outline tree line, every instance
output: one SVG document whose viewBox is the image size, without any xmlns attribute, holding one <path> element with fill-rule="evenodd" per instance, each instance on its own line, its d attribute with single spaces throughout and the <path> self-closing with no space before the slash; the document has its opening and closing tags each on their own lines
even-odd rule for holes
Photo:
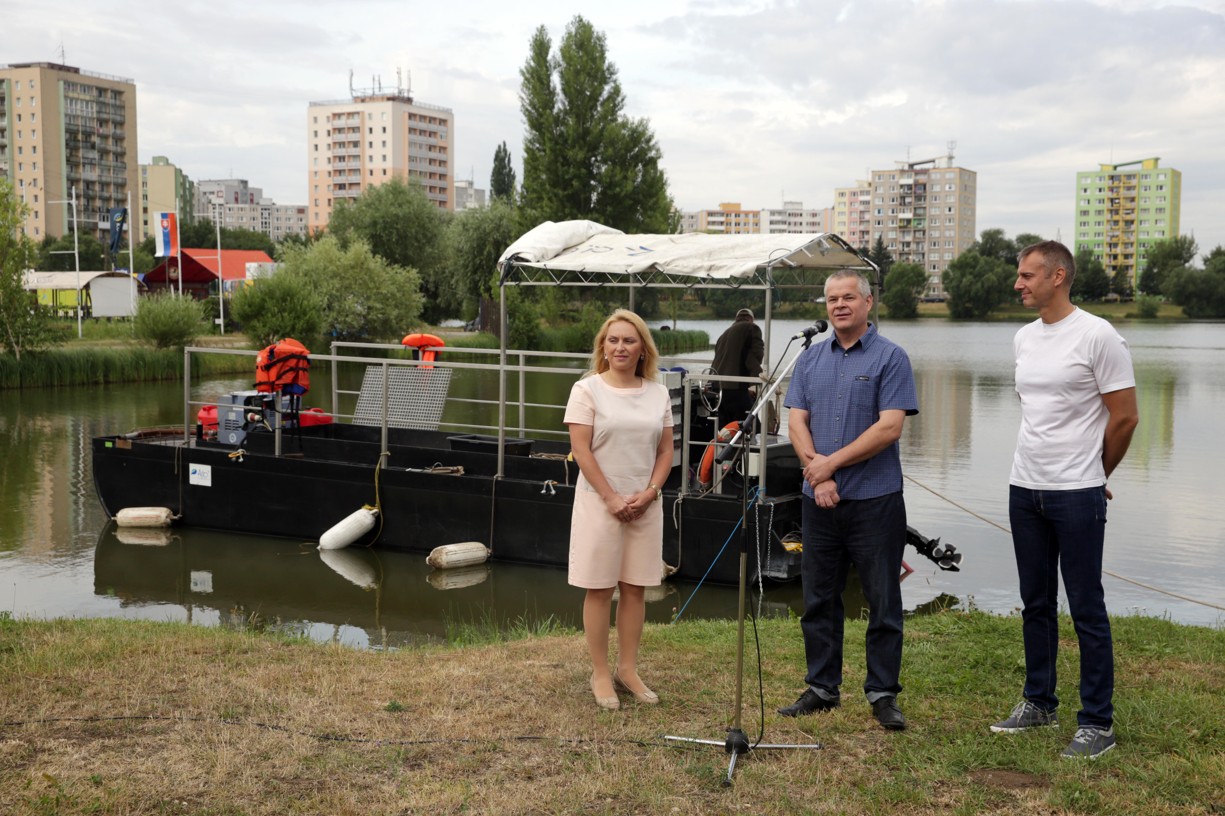
<svg viewBox="0 0 1225 816">
<path fill-rule="evenodd" d="M 1150 243 L 1135 288 L 1126 269 L 1109 276 L 1102 262 L 1088 247 L 1081 247 L 1075 254 L 1076 273 L 1072 289 L 1073 301 L 1086 303 L 1137 299 L 1140 317 L 1155 317 L 1161 301 L 1177 304 L 1188 318 L 1225 318 L 1225 247 L 1218 246 L 1202 258 L 1202 267 L 1194 264 L 1199 250 L 1193 236 L 1178 236 Z M 960 319 L 984 319 L 1002 306 L 1018 302 L 1014 286 L 1018 255 L 1026 247 L 1045 239 L 1033 233 L 1021 233 L 1010 239 L 1001 228 L 984 229 L 978 240 L 951 262 L 941 278 L 950 316 Z M 881 299 L 891 318 L 912 318 L 918 315 L 918 301 L 930 282 L 920 264 L 896 263 L 879 236 L 871 249 L 861 249 L 881 270 Z"/>
</svg>

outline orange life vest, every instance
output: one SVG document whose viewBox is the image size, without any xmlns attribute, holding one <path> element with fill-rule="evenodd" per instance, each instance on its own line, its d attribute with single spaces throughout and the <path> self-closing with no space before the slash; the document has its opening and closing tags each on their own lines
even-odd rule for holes
<svg viewBox="0 0 1225 816">
<path fill-rule="evenodd" d="M 296 340 L 291 338 L 286 338 L 260 351 L 256 359 L 256 390 L 261 392 L 300 395 L 309 391 L 309 350 Z"/>
</svg>

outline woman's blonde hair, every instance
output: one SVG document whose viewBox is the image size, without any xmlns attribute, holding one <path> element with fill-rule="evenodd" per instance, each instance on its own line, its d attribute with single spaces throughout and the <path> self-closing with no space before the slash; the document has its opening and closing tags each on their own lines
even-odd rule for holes
<svg viewBox="0 0 1225 816">
<path fill-rule="evenodd" d="M 604 355 L 603 345 L 612 324 L 618 322 L 627 322 L 633 326 L 643 344 L 643 357 L 637 362 L 636 375 L 651 382 L 657 379 L 656 373 L 658 368 L 659 354 L 650 332 L 642 318 L 634 312 L 624 309 L 616 309 L 605 321 L 595 337 L 592 356 L 591 371 L 596 374 L 609 370 L 610 366 Z"/>
</svg>

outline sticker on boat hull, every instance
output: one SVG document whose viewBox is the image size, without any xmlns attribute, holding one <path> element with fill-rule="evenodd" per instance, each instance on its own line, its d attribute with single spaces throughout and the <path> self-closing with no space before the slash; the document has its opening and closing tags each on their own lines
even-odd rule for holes
<svg viewBox="0 0 1225 816">
<path fill-rule="evenodd" d="M 189 484 L 200 486 L 211 487 L 211 465 L 203 465 L 191 464 L 189 471 Z"/>
</svg>

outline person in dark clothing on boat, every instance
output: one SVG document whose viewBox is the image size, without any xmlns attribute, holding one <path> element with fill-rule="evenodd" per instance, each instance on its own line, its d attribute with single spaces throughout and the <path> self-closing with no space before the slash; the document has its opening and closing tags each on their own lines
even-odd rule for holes
<svg viewBox="0 0 1225 816">
<path fill-rule="evenodd" d="M 903 730 L 907 724 L 897 704 L 903 643 L 903 612 L 899 578 L 906 539 L 906 516 L 898 442 L 906 415 L 918 414 L 918 401 L 911 363 L 905 351 L 880 335 L 868 319 L 872 301 L 870 282 L 854 270 L 838 270 L 825 281 L 826 305 L 835 336 L 802 352 L 784 403 L 790 409 L 788 423 L 791 443 L 803 467 L 802 528 L 803 549 L 801 571 L 805 608 L 801 621 L 807 664 L 806 689 L 793 705 L 778 709 L 781 715 L 795 717 L 838 707 L 842 677 L 844 618 L 842 594 L 850 565 L 855 565 L 869 608 L 864 691 L 878 722 L 888 730 Z"/>
<path fill-rule="evenodd" d="M 723 332 L 716 342 L 712 368 L 715 374 L 731 376 L 756 377 L 761 374 L 764 355 L 764 343 L 761 328 L 755 324 L 753 312 L 748 309 L 739 309 L 731 326 Z M 746 383 L 720 383 L 721 397 L 717 413 L 719 429 L 733 421 L 743 420 L 755 401 L 758 388 Z"/>
</svg>

